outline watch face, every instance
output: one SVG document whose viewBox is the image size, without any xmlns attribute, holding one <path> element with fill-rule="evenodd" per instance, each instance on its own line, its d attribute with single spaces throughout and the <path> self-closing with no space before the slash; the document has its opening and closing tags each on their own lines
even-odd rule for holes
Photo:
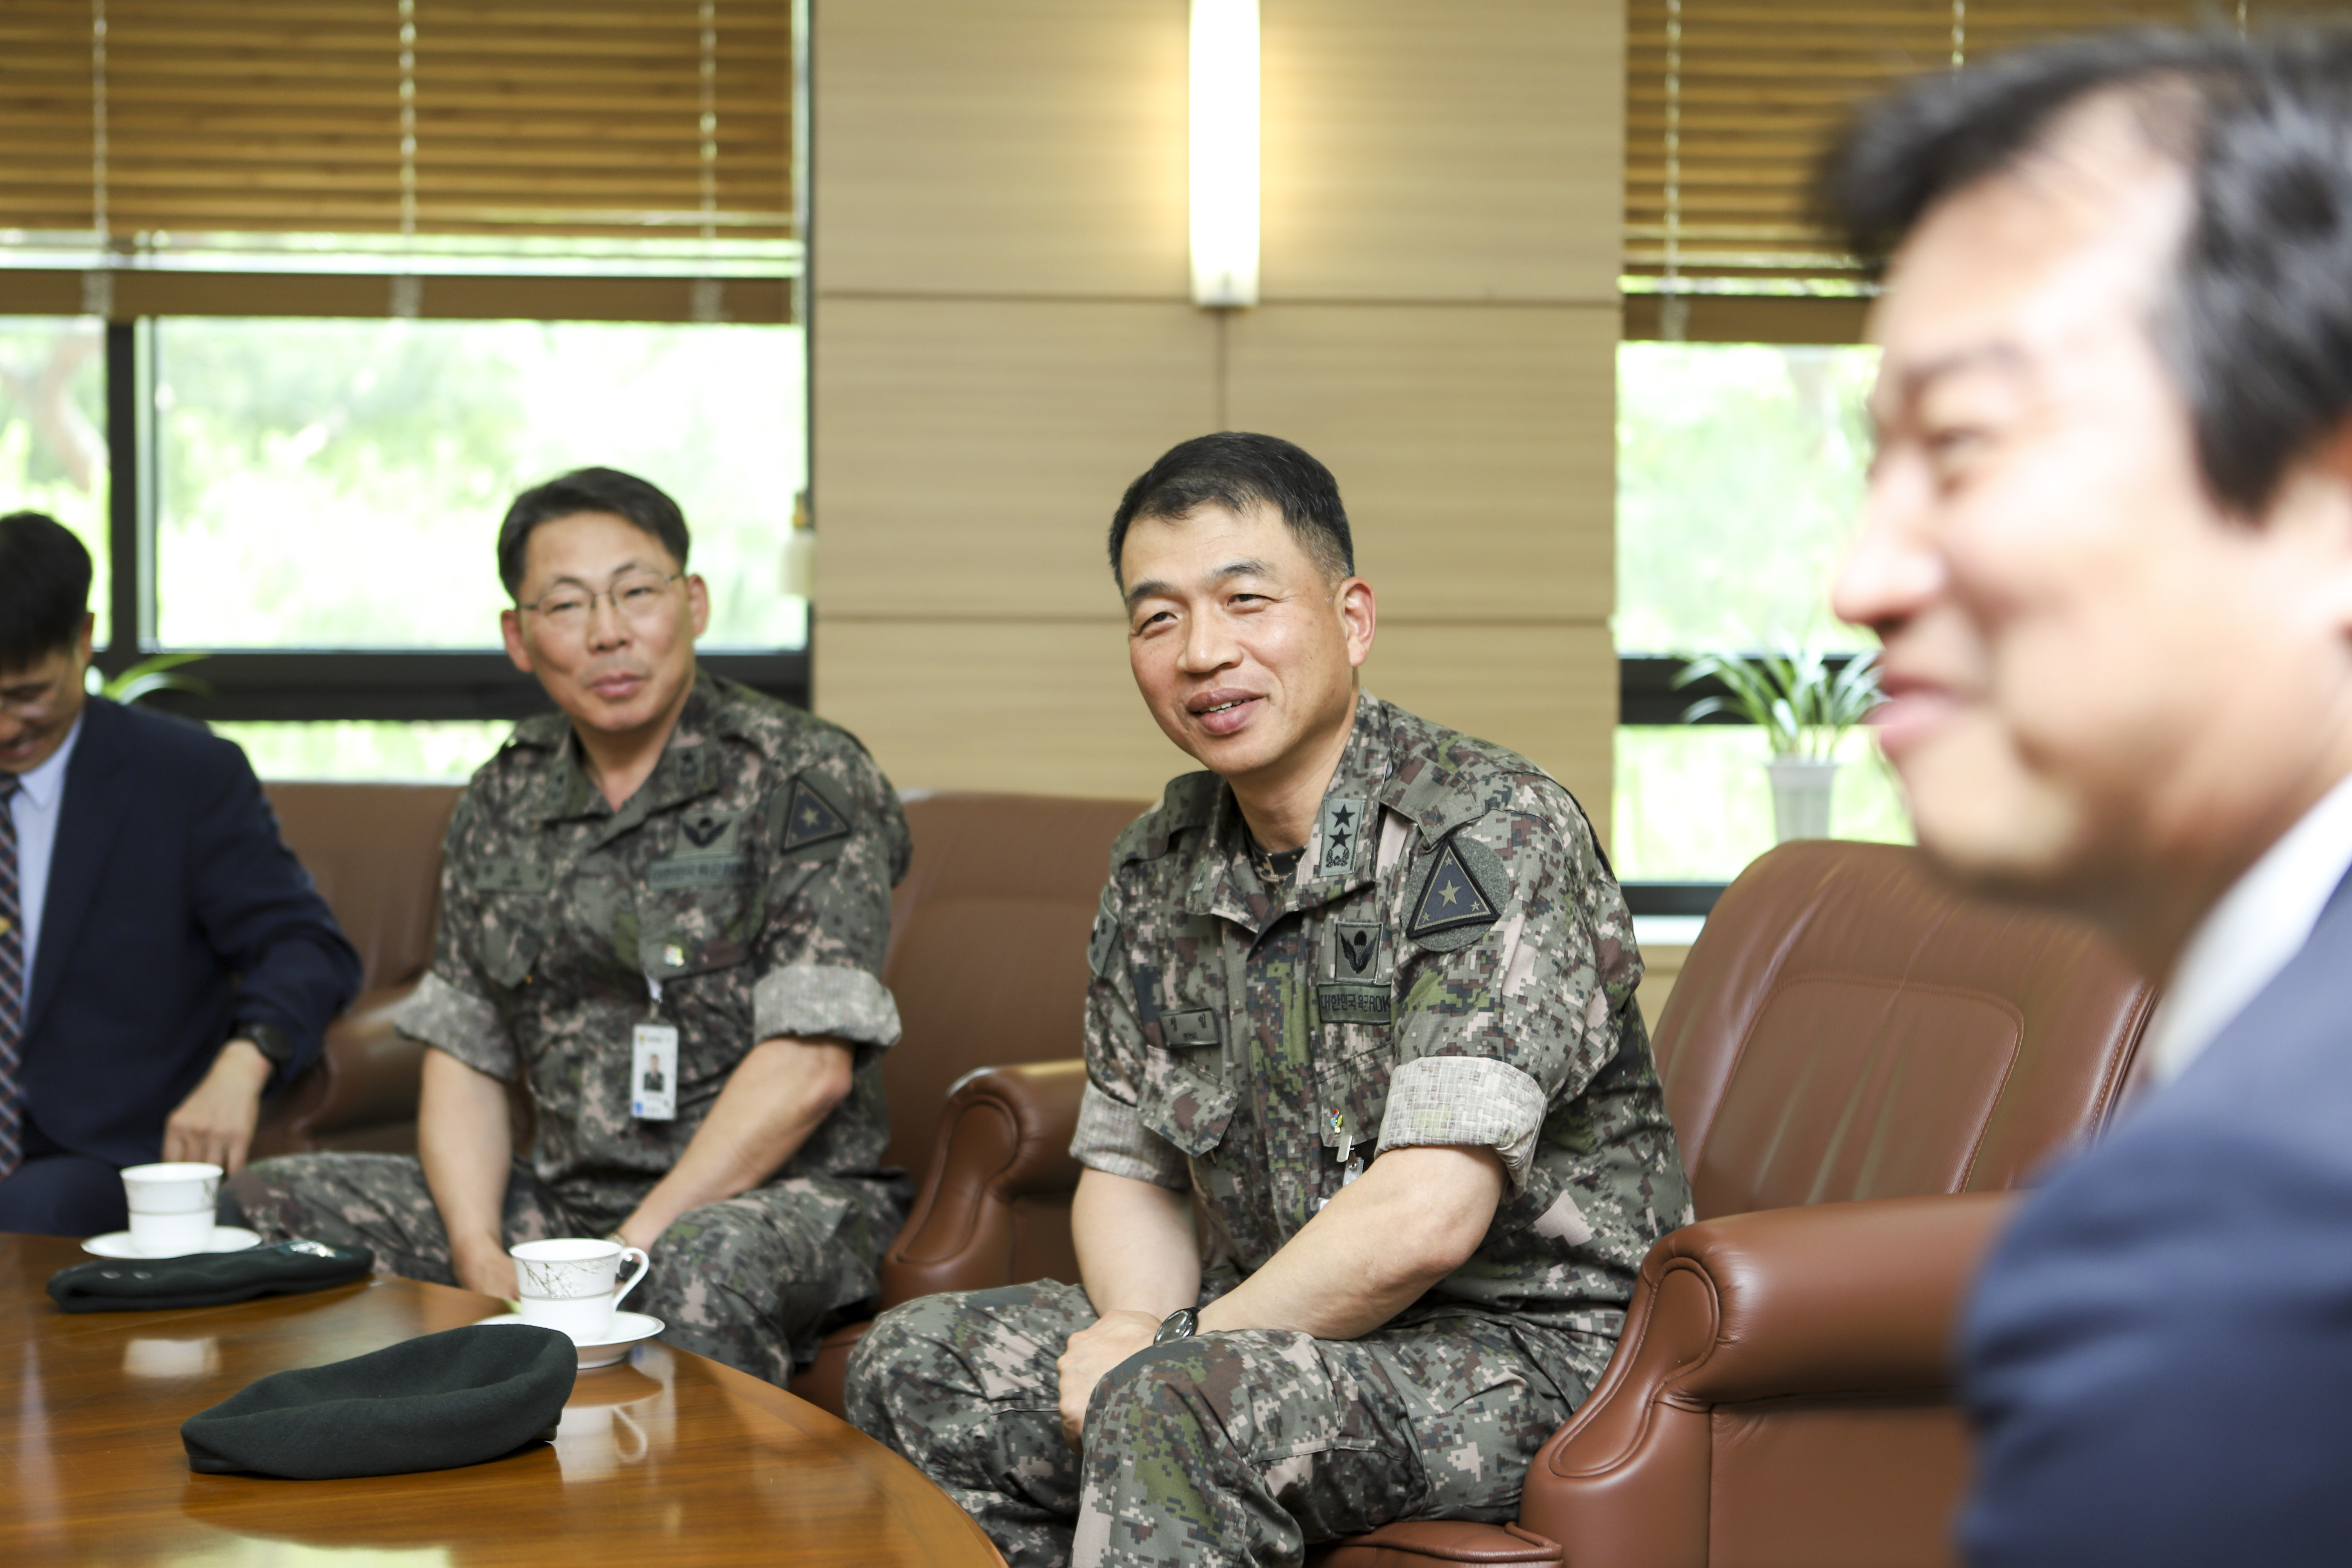
<svg viewBox="0 0 2352 1568">
<path fill-rule="evenodd" d="M 1196 1331 L 1198 1317 L 1197 1309 L 1181 1309 L 1165 1319 L 1153 1340 L 1154 1345 L 1170 1343 L 1192 1335 Z"/>
</svg>

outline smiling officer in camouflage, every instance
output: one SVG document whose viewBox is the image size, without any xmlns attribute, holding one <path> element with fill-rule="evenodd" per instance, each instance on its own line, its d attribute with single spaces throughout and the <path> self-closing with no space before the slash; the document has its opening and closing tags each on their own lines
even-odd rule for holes
<svg viewBox="0 0 2352 1568">
<path fill-rule="evenodd" d="M 876 1294 L 878 1257 L 903 1220 L 907 1182 L 878 1169 L 887 1131 L 877 1059 L 899 1035 L 896 1004 L 879 981 L 893 886 L 907 866 L 908 837 L 895 793 L 854 737 L 810 715 L 697 670 L 693 644 L 709 619 L 705 584 L 685 571 L 688 537 L 677 504 L 642 479 L 586 468 L 523 493 L 499 531 L 499 569 L 517 605 L 501 616 L 508 650 L 562 711 L 525 721 L 467 786 L 447 833 L 435 962 L 395 1024 L 425 1046 L 418 1158 L 336 1152 L 264 1161 L 236 1181 L 232 1196 L 268 1240 L 294 1234 L 372 1247 L 394 1272 L 512 1298 L 516 1274 L 505 1248 L 526 1239 L 611 1234 L 651 1252 L 652 1271 L 629 1305 L 665 1321 L 668 1341 L 780 1384 L 814 1346 L 828 1311 Z M 512 1160 L 508 1087 L 520 1088 L 535 1113 L 530 1147 Z"/>
<path fill-rule="evenodd" d="M 910 1302 L 878 1320 L 850 1368 L 851 1418 L 910 1458 L 984 1525 L 1012 1564 L 1298 1563 L 1306 1545 L 1412 1517 L 1510 1519 L 1530 1456 L 1587 1394 L 1611 1355 L 1639 1264 L 1655 1239 L 1688 1218 L 1688 1188 L 1633 995 L 1642 970 L 1622 896 L 1577 802 L 1532 763 L 1358 692 L 1377 618 L 1331 474 L 1297 447 L 1259 435 L 1221 434 L 1175 447 L 1129 489 L 1110 531 L 1136 681 L 1162 731 L 1210 770 L 1180 777 L 1116 845 L 1091 947 L 1085 1100 L 1073 1153 L 1085 1166 L 1072 1217 L 1084 1288 L 1050 1283 Z"/>
</svg>

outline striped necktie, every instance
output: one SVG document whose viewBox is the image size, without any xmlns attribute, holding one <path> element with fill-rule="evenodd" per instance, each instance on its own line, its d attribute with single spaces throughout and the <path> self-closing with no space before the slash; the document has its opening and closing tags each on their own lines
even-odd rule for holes
<svg viewBox="0 0 2352 1568">
<path fill-rule="evenodd" d="M 21 1162 L 23 1146 L 19 1055 L 28 984 L 25 972 L 16 832 L 12 802 L 21 784 L 16 774 L 0 772 L 0 1179 L 13 1173 Z"/>
</svg>

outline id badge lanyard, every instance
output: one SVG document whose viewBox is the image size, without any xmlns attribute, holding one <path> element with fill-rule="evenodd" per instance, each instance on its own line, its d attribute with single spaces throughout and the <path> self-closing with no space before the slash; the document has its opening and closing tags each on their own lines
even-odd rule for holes
<svg viewBox="0 0 2352 1568">
<path fill-rule="evenodd" d="M 649 1000 L 647 1019 L 634 1026 L 630 1083 L 631 1114 L 641 1121 L 665 1121 L 675 1120 L 678 1029 L 659 1018 L 664 988 L 657 977 L 646 975 Z"/>
</svg>

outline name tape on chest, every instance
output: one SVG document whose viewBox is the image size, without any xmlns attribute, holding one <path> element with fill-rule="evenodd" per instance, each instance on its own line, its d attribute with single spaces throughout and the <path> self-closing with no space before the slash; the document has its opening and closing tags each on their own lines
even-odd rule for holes
<svg viewBox="0 0 2352 1568">
<path fill-rule="evenodd" d="M 1494 853 L 1478 841 L 1455 836 L 1444 840 L 1413 886 L 1408 904 L 1407 938 L 1431 951 L 1450 951 L 1472 944 L 1498 918 L 1508 889 L 1508 876 Z"/>
</svg>

